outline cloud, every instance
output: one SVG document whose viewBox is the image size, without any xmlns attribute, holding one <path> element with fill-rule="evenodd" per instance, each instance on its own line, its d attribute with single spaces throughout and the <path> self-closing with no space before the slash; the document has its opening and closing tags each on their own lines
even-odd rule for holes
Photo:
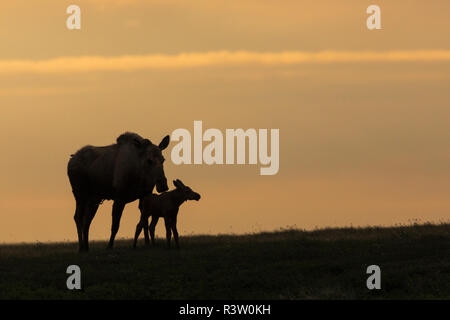
<svg viewBox="0 0 450 320">
<path fill-rule="evenodd" d="M 199 53 L 183 53 L 172 55 L 159 54 L 141 55 L 130 55 L 113 57 L 99 56 L 59 57 L 46 60 L 0 60 L 0 74 L 11 73 L 71 73 L 109 71 L 122 72 L 142 70 L 161 69 L 177 69 L 221 66 L 272 65 L 287 65 L 337 63 L 382 62 L 441 62 L 450 61 L 450 50 L 423 50 L 421 51 L 385 51 L 381 52 L 369 51 L 332 51 L 310 52 L 295 51 L 277 52 L 225 51 L 218 51 Z"/>
</svg>

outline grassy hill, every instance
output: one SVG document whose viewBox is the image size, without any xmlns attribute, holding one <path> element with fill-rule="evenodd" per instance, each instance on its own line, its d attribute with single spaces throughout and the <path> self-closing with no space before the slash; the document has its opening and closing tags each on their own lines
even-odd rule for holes
<svg viewBox="0 0 450 320">
<path fill-rule="evenodd" d="M 309 232 L 294 230 L 238 236 L 230 235 L 181 237 L 181 250 L 166 249 L 164 239 L 159 239 L 155 247 L 145 248 L 141 241 L 139 249 L 131 249 L 131 240 L 118 240 L 113 251 L 106 250 L 106 242 L 92 242 L 90 253 L 78 254 L 76 243 L 0 245 L 0 299 L 182 299 L 382 299 L 441 298 L 450 299 L 450 224 L 432 225 L 428 224 L 388 228 L 360 228 L 326 229 Z M 66 287 L 66 268 L 73 264 L 80 265 L 82 273 L 82 290 L 69 291 Z M 382 290 L 367 290 L 366 285 L 366 267 L 373 264 L 380 265 Z"/>
</svg>

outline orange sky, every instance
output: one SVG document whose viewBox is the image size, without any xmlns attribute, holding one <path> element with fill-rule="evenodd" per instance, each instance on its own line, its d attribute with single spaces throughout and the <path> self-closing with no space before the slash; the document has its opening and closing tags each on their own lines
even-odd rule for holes
<svg viewBox="0 0 450 320">
<path fill-rule="evenodd" d="M 0 5 L 0 140 L 3 150 L 0 160 L 0 242 L 75 240 L 76 234 L 73 219 L 74 203 L 66 173 L 69 155 L 85 144 L 110 145 L 123 131 L 134 131 L 156 142 L 177 128 L 186 128 L 193 132 L 193 120 L 203 120 L 203 128 L 276 128 L 280 129 L 280 170 L 276 176 L 259 176 L 259 166 L 172 165 L 170 159 L 171 144 L 166 152 L 166 175 L 169 180 L 179 178 L 203 196 L 200 202 L 185 203 L 180 211 L 179 230 L 181 234 L 251 232 L 293 226 L 309 229 L 328 226 L 387 225 L 415 221 L 448 221 L 450 217 L 450 41 L 450 4 L 447 0 L 421 1 L 270 1 L 266 0 L 230 1 L 121 0 L 45 1 L 34 2 L 20 0 Z M 105 202 L 92 223 L 92 239 L 108 239 L 111 225 L 111 202 Z M 131 237 L 140 214 L 134 202 L 124 212 L 118 237 Z M 82 30 L 67 31 L 65 8 L 74 2 L 82 10 Z M 367 6 L 374 3 L 381 6 L 382 30 L 368 31 L 365 23 Z M 162 235 L 163 224 L 156 229 Z"/>
</svg>

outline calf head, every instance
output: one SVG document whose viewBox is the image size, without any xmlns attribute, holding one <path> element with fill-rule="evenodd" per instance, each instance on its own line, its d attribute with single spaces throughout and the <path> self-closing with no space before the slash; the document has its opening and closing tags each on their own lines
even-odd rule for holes
<svg viewBox="0 0 450 320">
<path fill-rule="evenodd" d="M 200 194 L 197 194 L 199 193 L 193 191 L 190 187 L 184 185 L 182 181 L 178 179 L 176 180 L 174 180 L 173 183 L 177 190 L 181 191 L 183 195 L 186 200 L 196 200 L 196 201 L 200 200 Z"/>
</svg>

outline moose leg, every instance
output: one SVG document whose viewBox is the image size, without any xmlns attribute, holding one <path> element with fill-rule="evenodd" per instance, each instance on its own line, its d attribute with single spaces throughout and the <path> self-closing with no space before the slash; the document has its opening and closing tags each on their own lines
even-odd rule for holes
<svg viewBox="0 0 450 320">
<path fill-rule="evenodd" d="M 141 231 L 142 229 L 141 222 L 140 220 L 136 227 L 135 235 L 134 237 L 133 248 L 136 248 L 137 241 Z"/>
<path fill-rule="evenodd" d="M 170 248 L 171 234 L 171 224 L 172 222 L 170 218 L 166 217 L 163 219 L 165 220 L 166 234 L 166 238 L 168 247 Z"/>
<path fill-rule="evenodd" d="M 144 200 L 145 199 L 141 198 L 139 200 L 139 206 L 138 206 L 141 213 L 141 218 L 140 216 L 141 223 L 143 220 L 145 216 L 146 218 L 143 224 L 142 223 L 142 228 L 144 228 L 145 245 L 148 246 L 150 241 L 149 242 L 148 225 L 148 219 L 149 217 L 144 209 Z"/>
<path fill-rule="evenodd" d="M 150 234 L 152 245 L 156 244 L 155 243 L 155 228 L 159 219 L 159 217 L 154 215 L 153 214 L 152 219 L 149 228 Z"/>
<path fill-rule="evenodd" d="M 125 206 L 125 203 L 121 201 L 114 201 L 113 205 L 112 214 L 112 220 L 111 235 L 109 243 L 108 248 L 112 248 L 114 243 L 114 240 L 119 228 L 121 216 Z"/>
<path fill-rule="evenodd" d="M 84 209 L 84 201 L 77 199 L 76 200 L 76 208 L 74 218 L 76 225 L 78 237 L 79 245 L 79 250 L 81 253 L 84 249 L 83 239 L 82 234 L 82 226 Z"/>
<path fill-rule="evenodd" d="M 141 221 L 143 218 L 142 225 L 144 231 L 145 243 L 145 245 L 148 247 L 150 243 L 149 236 L 149 231 L 148 216 L 145 220 L 143 217 L 145 216 L 141 215 Z"/>
<path fill-rule="evenodd" d="M 87 251 L 89 250 L 89 229 L 92 221 L 96 213 L 99 206 L 100 201 L 96 200 L 91 200 L 87 203 L 83 220 L 83 234 L 84 250 Z"/>
<path fill-rule="evenodd" d="M 176 216 L 175 218 L 171 220 L 171 229 L 173 233 L 174 239 L 176 244 L 176 248 L 179 249 L 179 238 L 176 225 L 177 223 L 177 221 Z"/>
<path fill-rule="evenodd" d="M 136 227 L 136 230 L 133 244 L 133 248 L 136 248 L 137 242 L 137 241 L 142 230 L 144 227 L 144 232 L 145 234 L 145 229 L 147 229 L 147 223 L 146 219 L 141 216 L 141 218 L 139 222 Z M 148 238 L 148 233 L 147 236 Z"/>
</svg>

